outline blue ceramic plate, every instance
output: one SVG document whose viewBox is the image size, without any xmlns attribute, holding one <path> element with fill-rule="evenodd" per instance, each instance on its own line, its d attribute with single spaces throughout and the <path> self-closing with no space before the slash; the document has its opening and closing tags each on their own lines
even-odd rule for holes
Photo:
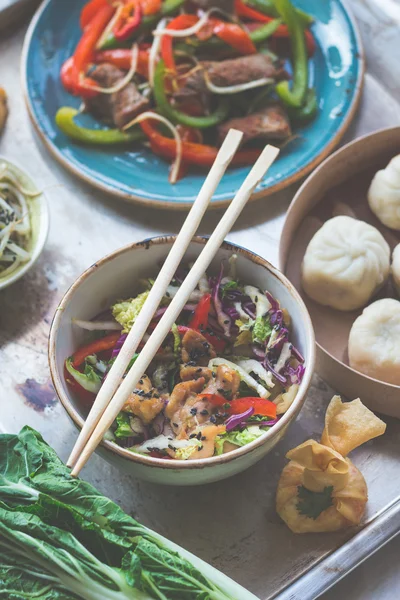
<svg viewBox="0 0 400 600">
<path fill-rule="evenodd" d="M 69 170 L 96 187 L 128 200 L 169 208 L 185 208 L 194 201 L 203 181 L 204 174 L 200 172 L 191 174 L 174 185 L 168 183 L 168 165 L 145 148 L 115 151 L 80 146 L 72 142 L 55 127 L 54 119 L 57 109 L 62 105 L 79 106 L 80 100 L 69 95 L 62 87 L 59 77 L 61 65 L 72 54 L 80 35 L 79 16 L 84 0 L 65 1 L 45 0 L 33 21 L 27 34 L 23 55 L 22 70 L 28 107 L 32 119 L 41 137 L 53 155 Z M 295 4 L 313 15 L 316 20 L 312 28 L 319 48 L 310 62 L 311 83 L 316 86 L 319 102 L 319 115 L 311 124 L 296 131 L 297 137 L 284 150 L 256 191 L 254 197 L 266 195 L 283 188 L 304 176 L 323 160 L 339 141 L 355 112 L 361 91 L 364 65 L 360 40 L 353 21 L 340 0 L 295 0 Z M 212 201 L 215 207 L 229 202 L 242 182 L 249 168 L 235 168 L 226 174 Z M 82 120 L 88 126 L 96 126 L 95 121 L 86 115 Z"/>
</svg>

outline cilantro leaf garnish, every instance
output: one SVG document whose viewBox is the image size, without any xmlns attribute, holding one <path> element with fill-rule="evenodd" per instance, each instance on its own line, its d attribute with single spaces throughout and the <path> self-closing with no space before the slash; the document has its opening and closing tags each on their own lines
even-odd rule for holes
<svg viewBox="0 0 400 600">
<path fill-rule="evenodd" d="M 322 492 L 315 492 L 309 490 L 303 486 L 298 486 L 298 502 L 296 506 L 297 509 L 300 514 L 316 520 L 320 514 L 333 505 L 332 493 L 333 491 L 333 486 L 326 486 Z"/>
</svg>

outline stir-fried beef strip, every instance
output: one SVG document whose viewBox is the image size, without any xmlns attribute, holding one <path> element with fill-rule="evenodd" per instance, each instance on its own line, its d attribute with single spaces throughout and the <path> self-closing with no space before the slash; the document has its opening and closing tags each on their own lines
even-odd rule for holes
<svg viewBox="0 0 400 600">
<path fill-rule="evenodd" d="M 212 93 L 208 90 L 205 79 L 205 72 L 212 84 L 222 87 L 243 84 L 266 77 L 276 80 L 286 79 L 287 75 L 281 63 L 275 63 L 270 56 L 262 54 L 256 54 L 248 56 L 216 62 L 212 61 L 204 61 L 186 74 L 181 75 L 178 80 L 179 89 L 173 94 L 174 98 L 178 103 L 186 101 L 190 99 L 201 99 L 205 108 Z"/>
<path fill-rule="evenodd" d="M 233 128 L 243 132 L 243 143 L 253 140 L 287 140 L 292 134 L 289 119 L 283 108 L 278 104 L 273 104 L 257 112 L 244 117 L 232 119 L 222 124 L 218 128 L 218 138 L 221 143 L 229 130 Z"/>
<path fill-rule="evenodd" d="M 122 410 L 135 415 L 140 418 L 146 424 L 150 423 L 162 410 L 165 404 L 165 397 L 159 394 L 157 390 L 153 387 L 150 379 L 147 375 L 143 375 L 139 382 L 137 387 L 131 395 L 128 398 Z"/>
<path fill-rule="evenodd" d="M 86 100 L 86 107 L 92 115 L 109 125 L 121 128 L 150 106 L 149 100 L 144 97 L 138 90 L 134 83 L 130 82 L 119 91 L 112 94 L 99 94 L 90 99 Z M 111 88 L 124 78 L 124 73 L 116 67 L 108 63 L 104 63 L 94 68 L 90 73 L 90 78 L 96 81 L 98 85 L 104 88 Z"/>
<path fill-rule="evenodd" d="M 241 379 L 239 375 L 236 371 L 225 365 L 219 365 L 216 372 L 216 377 L 213 377 L 209 382 L 207 386 L 203 391 L 204 394 L 217 394 L 223 396 L 230 401 L 234 399 L 238 393 Z"/>
<path fill-rule="evenodd" d="M 211 344 L 207 341 L 203 335 L 191 329 L 189 329 L 182 338 L 182 362 L 189 366 L 207 366 L 210 359 L 216 357 L 215 351 Z"/>
</svg>

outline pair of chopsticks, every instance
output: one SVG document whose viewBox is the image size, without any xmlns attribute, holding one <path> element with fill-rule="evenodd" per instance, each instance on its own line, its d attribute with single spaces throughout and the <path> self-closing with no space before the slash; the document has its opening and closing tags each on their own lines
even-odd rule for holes
<svg viewBox="0 0 400 600">
<path fill-rule="evenodd" d="M 121 410 L 127 399 L 135 388 L 180 314 L 190 295 L 209 266 L 216 253 L 246 204 L 252 193 L 278 155 L 279 149 L 267 144 L 246 178 L 176 294 L 133 365 L 124 378 L 127 367 L 146 331 L 198 227 L 212 197 L 219 183 L 241 142 L 242 132 L 231 129 L 227 135 L 196 199 L 132 328 L 128 335 L 99 392 L 77 440 L 67 464 L 72 468 L 72 475 L 77 476 L 99 444 Z"/>
</svg>

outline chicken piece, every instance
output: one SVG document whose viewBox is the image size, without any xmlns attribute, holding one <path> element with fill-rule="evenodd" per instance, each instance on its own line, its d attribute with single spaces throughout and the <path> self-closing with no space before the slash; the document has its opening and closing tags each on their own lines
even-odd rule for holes
<svg viewBox="0 0 400 600">
<path fill-rule="evenodd" d="M 187 459 L 189 460 L 202 459 L 211 457 L 214 455 L 215 445 L 215 440 L 217 436 L 225 433 L 226 429 L 225 425 L 207 425 L 199 430 L 199 433 L 201 433 L 201 438 L 202 446 Z"/>
<path fill-rule="evenodd" d="M 199 379 L 200 377 L 204 378 L 206 384 L 208 383 L 212 377 L 212 371 L 207 367 L 203 367 L 189 366 L 183 365 L 180 370 L 180 377 L 182 381 L 186 381 Z"/>
<path fill-rule="evenodd" d="M 219 365 L 216 373 L 216 377 L 212 379 L 203 391 L 204 394 L 218 394 L 223 396 L 228 400 L 233 400 L 236 396 L 238 392 L 241 380 L 239 375 L 236 371 L 225 365 Z"/>
<path fill-rule="evenodd" d="M 189 363 L 189 366 L 207 366 L 210 359 L 216 357 L 215 351 L 212 345 L 206 340 L 204 336 L 194 330 L 189 329 L 185 334 L 182 340 L 182 359 L 183 363 Z"/>
<path fill-rule="evenodd" d="M 196 397 L 199 392 L 203 389 L 205 382 L 204 378 L 198 378 L 200 379 L 180 383 L 175 386 L 170 396 L 170 398 L 165 411 L 166 416 L 172 421 L 175 413 L 181 409 L 190 397 Z"/>
<path fill-rule="evenodd" d="M 161 412 L 165 405 L 165 396 L 160 395 L 157 390 L 153 387 L 150 379 L 147 375 L 143 375 L 139 382 L 137 387 L 131 395 L 128 398 L 122 409 L 124 411 L 133 414 L 141 419 L 146 424 L 148 424 Z"/>
</svg>

